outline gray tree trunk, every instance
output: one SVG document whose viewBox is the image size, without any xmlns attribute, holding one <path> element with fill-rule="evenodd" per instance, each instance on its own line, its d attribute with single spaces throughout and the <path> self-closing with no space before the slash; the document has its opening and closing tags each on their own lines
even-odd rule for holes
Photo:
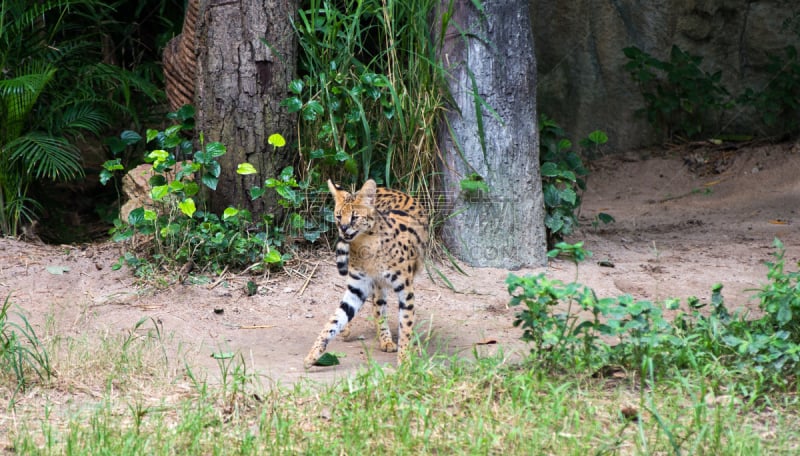
<svg viewBox="0 0 800 456">
<path fill-rule="evenodd" d="M 467 1 L 456 1 L 452 22 L 457 23 L 467 33 L 462 34 L 452 26 L 446 31 L 441 60 L 449 65 L 450 80 L 449 84 L 456 106 L 448 114 L 449 128 L 443 128 L 440 134 L 442 153 L 445 196 L 453 214 L 444 224 L 443 235 L 446 245 L 458 258 L 473 266 L 515 268 L 546 265 L 546 238 L 544 224 L 544 208 L 539 165 L 536 101 L 536 70 L 528 0 L 487 0 L 482 2 L 486 12 L 484 16 Z M 463 192 L 459 183 L 473 173 L 478 174 L 489 188 L 488 193 Z M 476 93 L 492 109 L 482 106 L 476 110 Z M 485 151 L 481 144 L 481 135 L 485 141 Z M 444 9 L 449 2 L 442 2 Z"/>
<path fill-rule="evenodd" d="M 219 159 L 222 168 L 217 191 L 211 193 L 211 210 L 218 212 L 230 205 L 246 208 L 256 213 L 277 211 L 275 192 L 268 192 L 260 199 L 252 202 L 248 192 L 253 185 L 263 186 L 265 178 L 277 176 L 284 167 L 292 163 L 294 155 L 290 146 L 275 150 L 267 141 L 272 133 L 280 133 L 290 142 L 296 118 L 279 105 L 288 93 L 288 84 L 295 74 L 296 48 L 295 39 L 290 20 L 297 13 L 298 5 L 296 0 L 201 0 L 197 29 L 197 56 L 198 66 L 195 99 L 198 129 L 204 134 L 206 142 L 219 141 L 226 145 L 228 153 Z M 237 164 L 247 162 L 255 166 L 260 174 L 245 176 L 235 174 Z M 271 48 L 262 42 L 262 37 L 270 44 Z"/>
</svg>

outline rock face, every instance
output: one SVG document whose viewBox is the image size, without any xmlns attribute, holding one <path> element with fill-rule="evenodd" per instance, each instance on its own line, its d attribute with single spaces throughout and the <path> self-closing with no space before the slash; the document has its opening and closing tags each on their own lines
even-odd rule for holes
<svg viewBox="0 0 800 456">
<path fill-rule="evenodd" d="M 661 142 L 665 138 L 634 112 L 645 104 L 637 86 L 623 67 L 627 61 L 621 49 L 633 45 L 661 60 L 668 60 L 670 49 L 674 43 L 687 52 L 705 58 L 700 68 L 709 72 L 722 71 L 722 83 L 735 96 L 748 87 L 761 90 L 769 80 L 763 66 L 768 62 L 767 54 L 782 55 L 786 45 L 800 45 L 799 34 L 784 26 L 784 22 L 796 16 L 800 8 L 796 0 L 597 0 L 572 1 L 532 0 L 532 11 L 537 59 L 539 111 L 555 119 L 575 141 L 596 129 L 604 130 L 610 138 L 607 151 L 625 150 Z M 718 130 L 727 133 L 760 133 L 752 127 L 756 113 L 734 108 L 723 120 Z"/>
</svg>

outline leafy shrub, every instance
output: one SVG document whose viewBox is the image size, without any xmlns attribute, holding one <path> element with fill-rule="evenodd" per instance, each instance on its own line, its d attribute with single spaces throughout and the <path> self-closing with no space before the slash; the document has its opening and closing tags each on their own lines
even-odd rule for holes
<svg viewBox="0 0 800 456">
<path fill-rule="evenodd" d="M 583 285 L 548 279 L 544 274 L 522 277 L 511 274 L 506 281 L 511 298 L 510 305 L 522 307 L 513 324 L 523 329 L 522 339 L 530 343 L 532 356 L 554 368 L 569 366 L 595 371 L 605 366 L 619 366 L 629 370 L 667 373 L 671 370 L 695 369 L 700 371 L 711 365 L 720 365 L 730 371 L 754 372 L 766 379 L 763 386 L 781 386 L 793 381 L 800 366 L 800 272 L 786 273 L 783 268 L 783 246 L 776 240 L 776 262 L 769 264 L 768 283 L 759 293 L 764 317 L 749 320 L 747 314 L 733 314 L 725 307 L 721 283 L 712 288 L 710 313 L 700 311 L 705 305 L 693 296 L 686 301 L 688 312 L 680 311 L 671 321 L 664 316 L 664 310 L 676 311 L 681 307 L 678 299 L 669 299 L 659 304 L 644 300 L 636 301 L 628 295 L 612 298 L 598 298 L 593 290 Z"/>
<path fill-rule="evenodd" d="M 624 67 L 638 85 L 645 100 L 645 108 L 640 111 L 654 127 L 663 129 L 666 138 L 671 139 L 676 136 L 689 139 L 704 131 L 711 125 L 718 121 L 724 111 L 733 105 L 728 91 L 721 83 L 722 72 L 708 73 L 700 68 L 703 58 L 689 54 L 673 44 L 668 61 L 662 61 L 634 46 L 622 49 L 629 60 Z"/>
<path fill-rule="evenodd" d="M 185 107 L 169 116 L 180 122 L 162 131 L 147 129 L 145 141 L 156 146 L 145 156 L 145 161 L 152 164 L 153 176 L 149 179 L 151 204 L 131 210 L 127 221 L 117 219 L 110 233 L 115 241 L 129 241 L 136 233 L 153 238 L 150 254 L 158 264 L 179 265 L 190 263 L 202 265 L 217 273 L 227 267 L 236 269 L 251 267 L 262 270 L 264 266 L 279 265 L 290 256 L 278 250 L 283 239 L 280 227 L 274 227 L 272 214 L 264 214 L 260 220 L 255 220 L 249 211 L 232 207 L 226 208 L 221 215 L 206 211 L 204 192 L 216 191 L 221 168 L 217 159 L 226 153 L 226 147 L 219 142 L 205 143 L 201 134 L 198 140 L 200 148 L 192 152 L 194 143 L 183 134 L 194 128 L 192 107 Z M 282 204 L 297 204 L 301 199 L 294 195 L 293 187 L 299 186 L 292 177 L 293 169 L 287 168 L 278 179 L 266 179 L 266 187 L 275 188 L 282 197 Z M 101 179 L 106 183 L 123 167 L 118 157 L 105 163 Z M 117 267 L 124 263 L 141 270 L 147 265 L 130 253 L 122 257 Z M 142 138 L 135 133 L 128 131 L 121 134 L 118 144 L 131 145 Z M 238 174 L 251 174 L 257 172 L 252 165 L 243 162 L 237 169 Z M 266 190 L 256 187 L 251 190 L 251 198 L 259 198 Z M 271 142 L 282 146 L 286 141 L 271 138 Z"/>
<path fill-rule="evenodd" d="M 785 252 L 784 246 L 779 239 L 775 239 L 774 246 L 776 250 L 773 254 L 775 261 L 767 263 L 769 283 L 763 287 L 758 294 L 761 309 L 765 312 L 764 322 L 769 325 L 777 331 L 786 331 L 791 341 L 800 345 L 800 270 L 786 273 L 784 268 L 785 262 L 784 258 Z M 800 267 L 800 262 L 796 265 Z"/>
<path fill-rule="evenodd" d="M 577 217 L 581 202 L 580 193 L 586 189 L 586 177 L 588 173 L 579 154 L 572 149 L 572 143 L 558 124 L 545 115 L 541 115 L 539 123 L 540 159 L 540 167 L 545 207 L 545 224 L 548 235 L 548 244 L 551 248 L 557 242 L 563 240 L 564 236 L 571 234 L 578 224 Z M 597 148 L 609 140 L 603 131 L 597 130 L 580 142 L 586 148 Z"/>
<path fill-rule="evenodd" d="M 754 90 L 749 88 L 736 100 L 739 104 L 751 106 L 761 115 L 761 120 L 767 127 L 775 129 L 780 133 L 795 132 L 800 128 L 800 61 L 796 46 L 787 46 L 784 50 L 785 57 L 769 55 L 769 63 L 766 69 L 769 75 L 769 83 L 761 90 Z"/>
</svg>

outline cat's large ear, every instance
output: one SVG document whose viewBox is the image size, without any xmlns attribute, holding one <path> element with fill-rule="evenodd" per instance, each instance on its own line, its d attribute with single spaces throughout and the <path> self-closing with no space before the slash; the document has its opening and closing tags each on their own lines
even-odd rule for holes
<svg viewBox="0 0 800 456">
<path fill-rule="evenodd" d="M 375 181 L 369 178 L 363 185 L 361 189 L 357 192 L 357 196 L 358 200 L 361 204 L 369 206 L 373 206 L 375 201 L 377 187 Z"/>
<path fill-rule="evenodd" d="M 330 179 L 327 181 L 329 190 L 334 198 L 335 204 L 338 205 L 345 200 L 348 195 L 348 193 L 337 186 Z"/>
</svg>

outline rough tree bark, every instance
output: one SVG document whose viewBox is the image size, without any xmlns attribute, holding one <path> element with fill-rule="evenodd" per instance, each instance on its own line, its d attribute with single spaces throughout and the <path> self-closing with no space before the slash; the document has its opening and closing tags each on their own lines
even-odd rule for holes
<svg viewBox="0 0 800 456">
<path fill-rule="evenodd" d="M 536 72 L 529 4 L 528 0 L 484 0 L 484 14 L 476 10 L 471 2 L 463 1 L 454 2 L 454 13 L 450 23 L 459 24 L 464 34 L 451 25 L 445 34 L 441 58 L 449 66 L 449 85 L 456 106 L 448 114 L 449 129 L 444 127 L 440 134 L 445 195 L 448 205 L 452 207 L 452 216 L 445 222 L 442 234 L 447 247 L 460 259 L 474 266 L 512 268 L 546 265 L 546 241 L 544 223 L 544 208 L 539 168 L 536 102 Z M 460 187 L 461 181 L 475 172 L 490 189 L 488 193 L 464 193 Z M 477 94 L 500 117 L 500 121 L 484 106 L 476 108 Z M 444 1 L 441 7 L 447 9 L 449 2 Z M 481 144 L 481 135 L 485 140 L 485 150 Z"/>
<path fill-rule="evenodd" d="M 287 139 L 291 139 L 295 118 L 279 105 L 288 93 L 287 87 L 295 72 L 296 48 L 294 35 L 290 22 L 298 8 L 297 0 L 201 0 L 197 29 L 197 58 L 198 66 L 195 99 L 197 110 L 197 125 L 207 141 L 219 141 L 227 146 L 228 153 L 219 160 L 222 168 L 217 191 L 211 194 L 211 210 L 218 212 L 230 205 L 246 208 L 256 213 L 273 212 L 278 208 L 274 192 L 268 192 L 259 200 L 251 201 L 248 190 L 255 185 L 263 186 L 264 179 L 277 176 L 284 167 L 292 163 L 294 155 L 290 147 L 275 149 L 266 141 L 271 134 L 280 133 Z M 237 164 L 247 161 L 255 166 L 260 174 L 247 176 L 235 174 Z M 271 45 L 265 45 L 262 38 Z"/>
</svg>

